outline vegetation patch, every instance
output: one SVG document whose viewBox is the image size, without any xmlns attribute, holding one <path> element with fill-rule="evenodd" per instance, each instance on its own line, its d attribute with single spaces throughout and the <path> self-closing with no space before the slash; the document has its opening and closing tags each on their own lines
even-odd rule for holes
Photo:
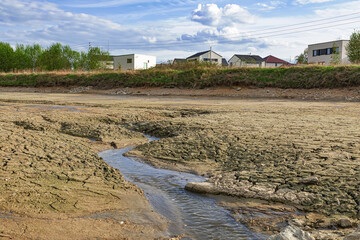
<svg viewBox="0 0 360 240">
<path fill-rule="evenodd" d="M 90 86 L 101 89 L 108 89 L 120 87 L 169 87 L 192 88 L 201 88 L 223 86 L 251 86 L 258 87 L 299 88 L 303 89 L 320 88 L 338 88 L 360 86 L 360 66 L 314 66 L 300 67 L 278 68 L 248 68 L 226 69 L 194 65 L 193 67 L 188 67 L 181 70 L 175 69 L 171 69 L 157 68 L 146 70 L 127 72 L 106 72 L 84 73 L 50 73 L 28 74 L 4 74 L 0 75 L 0 86 L 5 87 L 59 87 Z"/>
</svg>

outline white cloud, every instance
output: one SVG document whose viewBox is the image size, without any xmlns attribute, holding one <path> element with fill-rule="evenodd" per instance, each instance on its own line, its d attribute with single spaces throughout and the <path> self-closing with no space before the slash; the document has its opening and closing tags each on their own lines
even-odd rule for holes
<svg viewBox="0 0 360 240">
<path fill-rule="evenodd" d="M 272 6 L 265 3 L 257 3 L 257 6 L 260 7 L 261 10 L 271 10 L 275 9 L 275 6 Z"/>
<path fill-rule="evenodd" d="M 315 10 L 316 15 L 323 18 L 328 17 L 335 17 L 341 15 L 345 15 L 349 14 L 358 13 L 359 11 L 360 1 L 352 1 L 350 2 L 338 4 L 335 4 L 326 8 L 324 8 L 320 10 Z"/>
<path fill-rule="evenodd" d="M 286 5 L 286 3 L 281 1 L 271 1 L 268 3 L 259 3 L 255 4 L 257 5 L 259 10 L 268 11 L 278 8 L 282 6 Z"/>
<path fill-rule="evenodd" d="M 228 4 L 223 8 L 218 7 L 216 4 L 199 4 L 197 9 L 194 10 L 191 17 L 192 21 L 198 22 L 204 25 L 211 26 L 218 26 L 240 24 L 249 23 L 253 23 L 255 17 L 246 10 L 238 5 L 234 4 Z"/>
<path fill-rule="evenodd" d="M 119 42 L 129 43 L 129 38 L 133 42 L 147 43 L 157 41 L 153 38 L 145 39 L 141 37 L 149 33 L 145 30 L 141 32 L 122 26 L 115 22 L 88 14 L 67 12 L 61 9 L 56 5 L 48 2 L 11 0 L 2 0 L 0 3 L 0 20 L 4 26 L 1 30 L 3 37 L 3 41 L 14 42 L 32 43 L 36 42 L 44 45 L 54 42 L 60 42 L 66 44 L 83 44 L 83 48 L 87 47 L 88 42 L 98 41 L 105 41 L 115 39 Z M 7 27 L 7 25 L 13 25 L 17 27 Z"/>
<path fill-rule="evenodd" d="M 305 5 L 304 4 L 321 3 L 333 1 L 334 0 L 296 0 L 296 4 L 297 3 Z"/>
</svg>

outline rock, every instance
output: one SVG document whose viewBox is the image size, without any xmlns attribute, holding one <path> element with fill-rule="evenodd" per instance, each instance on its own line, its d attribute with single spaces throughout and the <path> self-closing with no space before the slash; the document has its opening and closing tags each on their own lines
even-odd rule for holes
<svg viewBox="0 0 360 240">
<path fill-rule="evenodd" d="M 185 189 L 192 192 L 201 193 L 218 194 L 220 193 L 216 188 L 214 184 L 212 183 L 207 182 L 199 183 L 194 182 L 190 182 L 186 184 Z"/>
<path fill-rule="evenodd" d="M 290 223 L 288 224 L 293 225 L 297 227 L 303 227 L 305 223 L 303 220 L 297 219 L 293 219 L 288 222 Z"/>
<path fill-rule="evenodd" d="M 268 239 L 269 240 L 315 240 L 315 238 L 313 237 L 308 233 L 293 225 L 290 225 L 287 227 L 282 231 L 279 234 L 270 236 Z"/>
<path fill-rule="evenodd" d="M 307 177 L 309 178 L 304 178 L 300 180 L 300 183 L 307 185 L 316 185 L 320 182 L 318 178 L 316 177 Z"/>
<path fill-rule="evenodd" d="M 359 240 L 360 238 L 360 225 L 355 232 L 350 234 L 343 239 L 345 240 Z"/>
<path fill-rule="evenodd" d="M 359 240 L 360 238 L 360 232 L 355 232 L 353 233 L 352 233 L 345 237 L 344 240 Z"/>
<path fill-rule="evenodd" d="M 350 220 L 348 219 L 340 219 L 336 222 L 337 226 L 338 226 L 342 228 L 351 228 L 352 226 L 352 224 Z"/>
<path fill-rule="evenodd" d="M 117 149 L 118 148 L 115 142 L 111 142 L 110 145 L 115 149 Z"/>
<path fill-rule="evenodd" d="M 241 89 L 240 87 L 236 89 L 236 91 L 240 91 L 242 88 Z"/>
</svg>

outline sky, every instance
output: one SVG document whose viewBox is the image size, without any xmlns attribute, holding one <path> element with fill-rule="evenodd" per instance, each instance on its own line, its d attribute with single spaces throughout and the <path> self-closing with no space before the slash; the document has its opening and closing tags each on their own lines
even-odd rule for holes
<svg viewBox="0 0 360 240">
<path fill-rule="evenodd" d="M 235 54 L 250 54 L 264 56 L 272 55 L 290 61 L 294 61 L 295 57 L 305 50 L 308 44 L 344 39 L 349 39 L 352 32 L 360 30 L 360 1 L 342 0 L 237 0 L 200 1 L 196 0 L 94 0 L 84 1 L 68 0 L 54 1 L 38 0 L 33 1 L 25 0 L 0 0 L 0 42 L 8 42 L 14 47 L 18 44 L 29 44 L 38 43 L 44 47 L 49 47 L 52 43 L 59 42 L 78 51 L 87 51 L 90 45 L 94 47 L 99 47 L 113 55 L 136 53 L 156 56 L 158 63 L 178 58 L 185 58 L 197 52 L 205 51 L 211 48 L 226 59 L 230 58 Z"/>
</svg>

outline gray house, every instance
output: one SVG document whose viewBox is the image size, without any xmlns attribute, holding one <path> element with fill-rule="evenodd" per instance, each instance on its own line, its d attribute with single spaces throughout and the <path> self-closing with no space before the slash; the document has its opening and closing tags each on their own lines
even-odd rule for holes
<svg viewBox="0 0 360 240">
<path fill-rule="evenodd" d="M 265 67 L 265 60 L 259 56 L 257 55 L 243 55 L 235 54 L 229 61 L 229 65 L 233 67 Z"/>
<path fill-rule="evenodd" d="M 206 62 L 210 62 L 215 63 L 220 66 L 222 65 L 222 56 L 218 54 L 213 51 L 207 50 L 209 51 L 200 52 L 193 55 L 187 58 L 187 61 L 191 61 Z"/>
<path fill-rule="evenodd" d="M 346 46 L 349 44 L 349 40 L 337 40 L 339 41 L 334 41 L 322 43 L 308 45 L 308 63 L 311 64 L 327 65 L 331 64 L 332 59 L 334 55 L 334 54 L 338 54 L 339 62 L 339 64 L 350 64 L 349 60 L 347 56 Z"/>
</svg>

